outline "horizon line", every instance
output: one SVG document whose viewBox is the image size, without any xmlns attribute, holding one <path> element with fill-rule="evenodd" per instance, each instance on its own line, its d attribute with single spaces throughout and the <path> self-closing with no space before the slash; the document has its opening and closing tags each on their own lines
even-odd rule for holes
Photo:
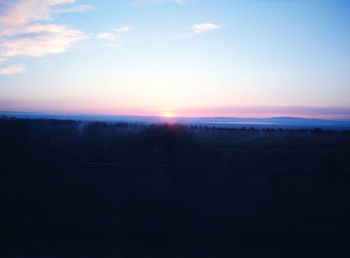
<svg viewBox="0 0 350 258">
<path fill-rule="evenodd" d="M 163 115 L 148 115 L 126 114 L 118 114 L 96 113 L 87 113 L 61 112 L 39 111 L 28 111 L 6 110 L 0 110 L 0 114 L 1 116 L 9 114 L 30 115 L 44 116 L 65 117 L 80 117 L 78 116 L 87 117 L 108 117 L 112 118 L 123 117 L 156 118 L 164 120 L 189 119 L 268 119 L 285 118 L 296 119 L 319 120 L 339 122 L 350 122 L 350 118 L 336 118 L 326 117 L 298 115 L 290 115 L 252 116 L 242 116 L 224 115 L 214 116 L 216 115 L 208 116 L 177 116 L 167 117 Z"/>
</svg>

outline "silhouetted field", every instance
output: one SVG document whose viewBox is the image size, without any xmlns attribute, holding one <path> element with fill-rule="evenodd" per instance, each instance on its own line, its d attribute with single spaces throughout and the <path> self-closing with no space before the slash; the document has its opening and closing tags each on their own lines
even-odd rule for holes
<svg viewBox="0 0 350 258">
<path fill-rule="evenodd" d="M 89 123 L 73 121 L 8 119 L 0 119 L 1 232 L 0 257 L 244 257 L 350 257 L 349 245 L 350 235 L 350 132 L 317 129 L 305 130 L 234 128 L 216 128 L 174 125 L 150 125 L 119 123 Z"/>
</svg>

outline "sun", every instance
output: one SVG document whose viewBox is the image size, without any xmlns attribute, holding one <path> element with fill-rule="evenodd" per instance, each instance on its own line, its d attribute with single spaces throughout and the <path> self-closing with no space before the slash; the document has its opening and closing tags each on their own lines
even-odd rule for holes
<svg viewBox="0 0 350 258">
<path fill-rule="evenodd" d="M 168 111 L 166 111 L 162 113 L 162 116 L 166 118 L 172 118 L 176 116 L 175 113 Z"/>
</svg>

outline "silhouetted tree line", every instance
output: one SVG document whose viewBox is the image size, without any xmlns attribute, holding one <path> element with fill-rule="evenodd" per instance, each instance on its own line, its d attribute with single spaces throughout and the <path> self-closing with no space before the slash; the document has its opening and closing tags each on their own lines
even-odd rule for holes
<svg viewBox="0 0 350 258">
<path fill-rule="evenodd" d="M 274 129 L 266 128 L 262 129 L 250 128 L 223 128 L 203 126 L 163 125 L 154 125 L 123 123 L 83 122 L 70 120 L 2 118 L 0 122 L 0 136 L 1 144 L 0 161 L 56 162 L 113 162 L 143 164 L 147 163 L 166 164 L 184 164 L 226 166 L 240 168 L 303 168 L 310 169 L 315 168 L 324 169 L 348 167 L 349 131 L 339 132 L 326 129 Z"/>
</svg>

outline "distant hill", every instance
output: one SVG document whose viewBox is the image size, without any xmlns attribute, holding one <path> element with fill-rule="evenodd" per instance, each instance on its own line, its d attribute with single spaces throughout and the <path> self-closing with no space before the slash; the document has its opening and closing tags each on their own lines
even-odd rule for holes
<svg viewBox="0 0 350 258">
<path fill-rule="evenodd" d="M 0 111 L 0 116 L 11 117 L 34 119 L 34 118 L 49 119 L 55 119 L 85 121 L 123 122 L 134 123 L 144 123 L 148 124 L 157 123 L 176 123 L 188 125 L 198 125 L 214 127 L 243 127 L 266 128 L 319 128 L 342 129 L 350 129 L 350 120 L 341 120 L 319 119 L 312 118 L 290 117 L 253 118 L 218 117 L 195 117 L 191 118 L 187 117 L 182 117 L 166 118 L 159 116 L 137 116 L 115 115 L 96 115 L 56 114 L 29 112 L 18 112 Z"/>
</svg>

